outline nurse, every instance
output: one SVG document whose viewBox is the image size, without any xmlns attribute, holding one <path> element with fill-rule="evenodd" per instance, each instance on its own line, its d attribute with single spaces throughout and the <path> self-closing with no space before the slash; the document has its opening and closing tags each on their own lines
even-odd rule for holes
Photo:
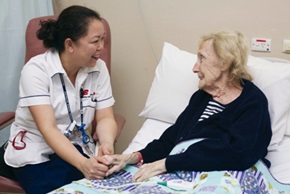
<svg viewBox="0 0 290 194">
<path fill-rule="evenodd" d="M 72 6 L 63 10 L 56 21 L 50 20 L 41 22 L 41 27 L 37 33 L 37 38 L 43 41 L 44 46 L 48 48 L 47 52 L 34 57 L 25 65 L 21 73 L 20 84 L 20 99 L 17 107 L 15 121 L 12 125 L 9 139 L 4 157 L 6 164 L 12 167 L 17 180 L 28 194 L 37 193 L 35 194 L 46 193 L 61 186 L 85 177 L 89 179 L 103 179 L 109 167 L 104 164 L 102 155 L 110 155 L 114 153 L 114 145 L 117 129 L 112 107 L 115 102 L 112 93 L 109 74 L 104 61 L 99 58 L 104 45 L 105 31 L 99 14 L 92 10 L 81 6 Z M 95 155 L 95 145 L 92 138 L 87 130 L 92 120 L 96 120 L 98 124 L 93 138 L 98 140 L 98 155 Z"/>
</svg>

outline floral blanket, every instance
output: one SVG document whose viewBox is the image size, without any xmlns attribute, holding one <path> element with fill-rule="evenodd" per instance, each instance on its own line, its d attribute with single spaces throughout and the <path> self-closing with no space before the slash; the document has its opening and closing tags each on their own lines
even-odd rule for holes
<svg viewBox="0 0 290 194">
<path fill-rule="evenodd" d="M 77 194 L 85 193 L 83 194 L 110 193 L 130 193 L 134 194 L 147 193 L 162 194 L 169 193 L 212 194 L 273 194 L 290 194 L 290 184 L 283 184 L 275 180 L 263 162 L 258 161 L 254 166 L 244 171 L 212 171 L 208 172 L 180 171 L 172 173 L 168 173 L 152 177 L 149 181 L 136 183 L 132 179 L 133 174 L 138 170 L 138 166 L 129 165 L 127 166 L 119 172 L 112 175 L 102 180 L 93 180 L 83 179 L 71 183 L 53 191 L 49 194 L 64 194 L 73 193 Z M 177 154 L 185 150 L 190 145 L 195 141 L 187 141 L 175 147 L 171 154 Z M 189 188 L 165 185 L 172 180 L 184 181 L 187 183 L 191 183 L 191 187 Z"/>
</svg>

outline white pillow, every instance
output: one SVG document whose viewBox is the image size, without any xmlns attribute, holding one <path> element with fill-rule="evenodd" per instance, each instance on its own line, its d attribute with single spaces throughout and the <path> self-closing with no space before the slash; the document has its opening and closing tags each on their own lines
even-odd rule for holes
<svg viewBox="0 0 290 194">
<path fill-rule="evenodd" d="M 249 71 L 250 71 L 254 78 L 253 81 L 265 94 L 268 100 L 269 106 L 269 110 L 271 118 L 272 129 L 273 133 L 271 143 L 268 150 L 273 150 L 277 149 L 285 134 L 288 129 L 289 132 L 290 128 L 288 121 L 288 117 L 290 106 L 290 63 L 272 62 L 265 60 L 261 58 L 250 56 L 248 62 Z"/>
<path fill-rule="evenodd" d="M 191 96 L 198 88 L 198 78 L 196 74 L 192 70 L 197 58 L 195 54 L 190 53 L 186 51 L 181 50 L 169 43 L 165 42 L 164 45 L 161 59 L 157 68 L 155 72 L 155 77 L 152 83 L 146 103 L 145 107 L 139 115 L 140 116 L 146 118 L 150 118 L 170 123 L 174 123 L 179 115 L 184 109 L 187 105 Z"/>
<path fill-rule="evenodd" d="M 161 59 L 156 70 L 154 79 L 148 95 L 145 107 L 139 115 L 141 117 L 154 119 L 170 123 L 174 123 L 179 115 L 187 105 L 191 96 L 198 88 L 198 76 L 191 71 L 196 60 L 196 55 L 182 50 L 171 44 L 165 42 L 164 45 Z M 275 62 L 274 63 L 257 57 L 250 56 L 248 61 L 249 69 L 254 78 L 253 82 L 264 92 L 268 99 L 269 105 L 269 109 L 271 118 L 273 134 L 269 150 L 275 150 L 282 139 L 285 133 L 290 126 L 287 122 L 289 109 L 290 109 L 290 64 Z"/>
<path fill-rule="evenodd" d="M 287 125 L 285 135 L 286 135 L 290 136 L 290 110 L 289 108 L 287 120 Z"/>
</svg>

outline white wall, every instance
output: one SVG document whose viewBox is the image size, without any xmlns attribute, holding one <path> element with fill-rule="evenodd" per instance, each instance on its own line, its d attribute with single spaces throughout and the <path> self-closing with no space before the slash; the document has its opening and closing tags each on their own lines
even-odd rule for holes
<svg viewBox="0 0 290 194">
<path fill-rule="evenodd" d="M 114 95 L 116 99 L 115 111 L 126 116 L 127 122 L 120 138 L 117 144 L 117 152 L 121 152 L 125 149 L 140 127 L 144 120 L 138 116 L 145 104 L 146 99 L 154 74 L 155 69 L 161 56 L 162 47 L 165 40 L 185 50 L 192 52 L 196 52 L 198 39 L 202 34 L 221 29 L 239 30 L 247 36 L 250 42 L 252 37 L 268 38 L 272 39 L 272 52 L 268 53 L 263 53 L 253 52 L 251 55 L 267 57 L 278 57 L 290 60 L 290 55 L 281 53 L 282 47 L 282 40 L 285 38 L 290 39 L 290 27 L 289 23 L 290 13 L 290 1 L 286 0 L 272 1 L 274 0 L 220 0 L 218 1 L 210 0 L 99 0 L 53 0 L 55 13 L 59 13 L 65 7 L 75 4 L 84 5 L 96 10 L 107 19 L 111 27 L 112 33 L 112 82 Z"/>
</svg>

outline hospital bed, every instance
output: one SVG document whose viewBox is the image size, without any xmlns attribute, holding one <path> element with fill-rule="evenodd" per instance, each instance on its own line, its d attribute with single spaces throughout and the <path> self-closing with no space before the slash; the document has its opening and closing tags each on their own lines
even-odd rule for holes
<svg viewBox="0 0 290 194">
<path fill-rule="evenodd" d="M 273 134 L 268 150 L 267 158 L 271 161 L 271 167 L 269 170 L 259 162 L 250 171 L 254 172 L 250 178 L 257 178 L 260 191 L 255 191 L 262 194 L 262 190 L 266 193 L 290 193 L 290 88 L 290 61 L 278 58 L 262 58 L 253 56 L 249 56 L 248 63 L 248 68 L 250 72 L 254 77 L 253 81 L 265 94 L 269 103 L 269 110 L 271 118 Z M 123 153 L 128 154 L 139 150 L 145 147 L 148 143 L 157 138 L 170 126 L 175 122 L 178 116 L 186 106 L 191 96 L 197 89 L 198 81 L 198 77 L 192 72 L 192 68 L 196 60 L 196 54 L 190 53 L 179 48 L 165 41 L 163 48 L 161 59 L 156 69 L 154 78 L 144 107 L 139 116 L 146 119 L 144 123 Z M 246 192 L 246 185 L 234 186 L 234 179 L 221 179 L 220 185 L 209 185 L 202 187 L 203 182 L 198 182 L 195 186 L 195 190 L 171 190 L 159 184 L 153 184 L 158 182 L 153 177 L 153 181 L 139 185 L 129 181 L 133 173 L 137 170 L 137 166 L 130 166 L 117 174 L 113 177 L 99 181 L 88 180 L 84 179 L 65 186 L 50 193 L 56 193 L 76 191 L 88 193 L 100 193 L 104 192 L 115 193 L 138 193 L 147 192 L 156 193 L 158 188 L 164 189 L 161 193 L 202 193 L 209 189 L 215 188 L 216 193 L 241 193 L 254 192 L 253 188 L 252 190 Z M 246 176 L 245 172 L 227 172 L 229 177 L 236 175 L 237 178 L 239 175 Z M 195 176 L 201 179 L 203 178 L 203 173 L 196 173 Z M 158 180 L 165 180 L 164 176 L 160 176 Z M 254 170 L 262 168 L 262 173 Z M 215 172 L 217 173 L 211 177 L 216 177 L 219 172 Z"/>
<path fill-rule="evenodd" d="M 155 72 L 155 76 L 150 89 L 145 106 L 139 116 L 146 119 L 144 123 L 124 153 L 130 153 L 138 150 L 144 147 L 147 143 L 160 136 L 165 129 L 174 123 L 177 117 L 186 106 L 193 92 L 197 90 L 198 80 L 197 76 L 192 74 L 192 67 L 196 60 L 196 55 L 180 49 L 169 43 L 164 43 L 162 57 Z M 248 63 L 248 68 L 254 78 L 253 82 L 265 93 L 269 103 L 269 110 L 272 124 L 273 136 L 270 144 L 268 148 L 269 153 L 267 157 L 271 162 L 271 166 L 270 171 L 276 179 L 284 183 L 290 183 L 290 61 L 279 58 L 262 58 L 249 56 Z"/>
</svg>

